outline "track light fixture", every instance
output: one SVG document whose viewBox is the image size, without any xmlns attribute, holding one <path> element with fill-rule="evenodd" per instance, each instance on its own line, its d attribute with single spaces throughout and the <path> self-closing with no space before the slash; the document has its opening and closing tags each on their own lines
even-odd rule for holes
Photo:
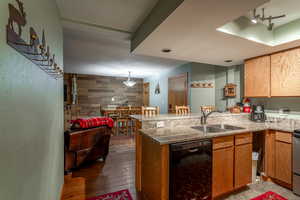
<svg viewBox="0 0 300 200">
<path fill-rule="evenodd" d="M 257 24 L 258 20 L 260 16 L 261 15 L 257 15 L 256 13 L 256 9 L 254 9 L 253 12 L 253 16 L 251 20 L 251 21 L 253 24 Z"/>
<path fill-rule="evenodd" d="M 272 20 L 282 18 L 286 16 L 287 15 L 271 16 L 271 15 L 267 17 L 265 17 L 265 8 L 262 8 L 262 13 L 261 15 L 256 13 L 256 9 L 253 10 L 253 15 L 251 19 L 251 21 L 254 25 L 255 24 L 259 21 L 258 20 L 262 21 L 262 22 L 267 20 L 268 22 L 268 30 L 271 31 L 273 30 L 274 24 L 273 22 L 272 24 Z"/>
</svg>

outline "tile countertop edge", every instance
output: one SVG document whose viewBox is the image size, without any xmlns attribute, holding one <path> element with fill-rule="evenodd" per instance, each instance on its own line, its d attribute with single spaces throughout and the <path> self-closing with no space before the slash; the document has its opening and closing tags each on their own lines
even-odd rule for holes
<svg viewBox="0 0 300 200">
<path fill-rule="evenodd" d="M 185 119 L 201 118 L 201 113 L 192 113 L 187 115 L 169 114 L 162 114 L 154 116 L 150 116 L 136 115 L 131 115 L 129 116 L 133 118 L 142 121 L 153 121 L 168 120 Z M 214 113 L 209 117 L 220 117 L 233 116 L 250 115 L 250 113 L 232 113 L 227 112 L 223 113 Z"/>
<path fill-rule="evenodd" d="M 169 120 L 188 119 L 192 119 L 199 118 L 201 117 L 201 113 L 193 113 L 186 115 L 166 114 L 162 114 L 154 116 L 149 116 L 149 117 L 141 115 L 130 115 L 130 117 L 140 121 L 160 121 Z M 267 110 L 266 113 L 267 117 L 272 117 L 284 119 L 291 119 L 300 120 L 300 113 L 298 112 L 292 112 L 283 114 L 273 111 Z M 213 113 L 210 117 L 210 118 L 215 117 L 236 116 L 250 116 L 250 113 L 232 113 L 226 112 L 224 113 Z"/>
<path fill-rule="evenodd" d="M 201 131 L 192 129 L 191 127 L 182 127 L 179 129 L 185 129 L 192 132 L 191 134 L 172 135 L 170 136 L 154 135 L 150 133 L 152 132 L 163 131 L 163 130 L 172 132 L 172 129 L 168 128 L 163 128 L 155 129 L 157 128 L 149 129 L 141 129 L 138 133 L 143 134 L 157 142 L 161 145 L 168 144 L 172 144 L 181 142 L 185 142 L 194 140 L 203 139 L 210 139 L 218 137 L 226 136 L 235 135 L 241 134 L 249 132 L 256 132 L 268 130 L 271 130 L 280 131 L 293 133 L 293 130 L 276 127 L 269 127 L 268 125 L 264 124 L 257 124 L 263 127 L 250 128 L 246 128 L 241 130 L 229 131 L 222 132 L 216 133 L 212 133 L 206 134 Z"/>
</svg>

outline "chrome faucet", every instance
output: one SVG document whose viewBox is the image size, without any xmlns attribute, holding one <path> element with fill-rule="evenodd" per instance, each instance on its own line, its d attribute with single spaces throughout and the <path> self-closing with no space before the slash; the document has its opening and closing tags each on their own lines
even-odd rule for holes
<svg viewBox="0 0 300 200">
<path fill-rule="evenodd" d="M 211 114 L 216 112 L 221 113 L 221 111 L 211 111 L 206 114 L 206 112 L 205 111 L 201 109 L 202 116 L 201 117 L 201 125 L 206 125 L 207 123 L 207 119 Z"/>
</svg>

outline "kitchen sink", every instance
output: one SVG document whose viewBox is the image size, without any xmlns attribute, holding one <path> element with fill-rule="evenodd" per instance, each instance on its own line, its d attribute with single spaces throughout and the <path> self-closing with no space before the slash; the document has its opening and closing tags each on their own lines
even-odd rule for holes
<svg viewBox="0 0 300 200">
<path fill-rule="evenodd" d="M 222 129 L 229 130 L 241 130 L 245 128 L 230 125 L 224 124 L 218 124 L 216 125 L 206 125 L 208 126 Z"/>
<path fill-rule="evenodd" d="M 241 130 L 245 128 L 230 125 L 224 124 L 213 124 L 215 125 L 211 125 L 195 126 L 191 128 L 198 130 L 199 130 L 205 133 L 215 133 L 228 131 L 239 130 Z"/>
</svg>

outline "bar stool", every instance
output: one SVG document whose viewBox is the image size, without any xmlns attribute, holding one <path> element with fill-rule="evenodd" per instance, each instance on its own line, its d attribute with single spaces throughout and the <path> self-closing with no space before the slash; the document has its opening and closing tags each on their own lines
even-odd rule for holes
<svg viewBox="0 0 300 200">
<path fill-rule="evenodd" d="M 176 104 L 175 108 L 176 114 L 179 115 L 185 115 L 190 113 L 190 107 L 188 106 L 177 106 Z"/>
<path fill-rule="evenodd" d="M 159 106 L 153 107 L 144 107 L 143 105 L 142 110 L 142 115 L 149 116 L 149 117 L 152 116 L 158 115 L 160 113 L 160 109 Z"/>
</svg>

